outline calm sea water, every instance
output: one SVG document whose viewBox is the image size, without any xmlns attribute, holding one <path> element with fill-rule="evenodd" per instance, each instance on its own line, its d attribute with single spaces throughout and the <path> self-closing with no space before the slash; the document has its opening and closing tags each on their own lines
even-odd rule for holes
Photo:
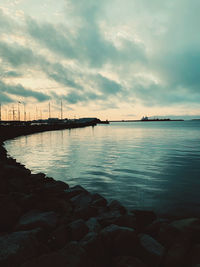
<svg viewBox="0 0 200 267">
<path fill-rule="evenodd" d="M 91 192 L 98 192 L 109 199 L 117 199 L 130 208 L 149 209 L 153 209 L 161 213 L 181 214 L 185 213 L 193 215 L 200 212 L 200 121 L 186 121 L 182 122 L 149 122 L 127 123 L 112 123 L 109 125 L 100 125 L 93 127 L 40 133 L 14 139 L 6 142 L 6 148 L 10 154 L 34 172 L 44 172 L 50 177 L 67 182 L 71 186 L 79 184 L 83 186 Z"/>
</svg>

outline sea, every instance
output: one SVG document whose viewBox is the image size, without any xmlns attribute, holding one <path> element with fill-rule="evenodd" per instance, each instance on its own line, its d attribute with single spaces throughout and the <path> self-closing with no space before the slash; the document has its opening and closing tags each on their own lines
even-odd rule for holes
<svg viewBox="0 0 200 267">
<path fill-rule="evenodd" d="M 43 172 L 48 176 L 66 182 L 71 186 L 80 185 L 93 193 L 99 193 L 109 200 L 114 199 L 118 200 L 130 210 L 138 209 L 149 210 L 153 210 L 163 215 L 181 215 L 195 216 L 200 214 L 200 121 L 170 121 L 148 122 L 115 122 L 108 124 L 103 124 L 91 127 L 44 132 L 20 137 L 5 142 L 5 146 L 9 154 L 27 167 L 34 173 Z"/>
</svg>

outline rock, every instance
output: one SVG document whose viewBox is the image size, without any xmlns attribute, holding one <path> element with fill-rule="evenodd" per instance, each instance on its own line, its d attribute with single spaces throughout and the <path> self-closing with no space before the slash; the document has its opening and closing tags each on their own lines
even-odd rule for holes
<svg viewBox="0 0 200 267">
<path fill-rule="evenodd" d="M 171 247 L 171 246 L 179 240 L 180 236 L 180 232 L 175 228 L 171 225 L 166 223 L 163 223 L 160 228 L 158 235 L 158 239 L 161 244 L 167 248 Z"/>
<path fill-rule="evenodd" d="M 123 257 L 118 257 L 114 258 L 113 262 L 113 266 L 116 267 L 144 267 L 148 266 L 146 265 L 140 260 L 134 257 L 130 256 L 121 256 Z"/>
<path fill-rule="evenodd" d="M 170 226 L 177 230 L 180 234 L 184 234 L 185 236 L 187 235 L 189 237 L 195 236 L 197 240 L 200 238 L 200 219 L 194 218 L 186 218 L 188 219 L 177 220 L 171 223 Z"/>
<path fill-rule="evenodd" d="M 92 195 L 86 192 L 83 192 L 71 198 L 70 201 L 76 210 L 77 209 L 82 209 L 88 207 L 88 206 L 92 201 Z"/>
<path fill-rule="evenodd" d="M 105 210 L 103 210 L 100 215 L 99 214 L 97 218 L 98 220 L 98 221 L 103 228 L 112 224 L 116 224 L 114 223 L 122 216 L 120 212 L 117 210 L 111 211 L 107 209 Z"/>
<path fill-rule="evenodd" d="M 188 262 L 187 266 L 195 266 L 193 265 L 197 266 L 195 265 L 200 264 L 200 244 L 197 244 L 193 246 L 190 251 L 188 257 Z"/>
<path fill-rule="evenodd" d="M 0 266 L 3 267 L 16 267 L 20 265 L 27 260 L 38 255 L 38 251 L 39 245 L 37 241 L 36 235 L 38 230 L 36 228 L 35 230 L 29 231 L 25 231 L 13 232 L 13 233 L 0 236 Z"/>
<path fill-rule="evenodd" d="M 71 238 L 71 240 L 76 241 L 80 240 L 81 239 L 88 233 L 89 229 L 85 222 L 83 221 L 85 220 L 80 219 L 75 221 L 74 221 L 68 225 L 69 231 Z"/>
<path fill-rule="evenodd" d="M 96 194 L 92 194 L 92 205 L 98 207 L 105 207 L 107 204 L 107 200 L 103 197 L 97 193 Z"/>
<path fill-rule="evenodd" d="M 110 202 L 108 206 L 108 208 L 112 211 L 119 211 L 120 214 L 125 214 L 127 211 L 125 207 L 120 204 L 122 203 L 118 202 L 120 201 L 114 200 Z"/>
<path fill-rule="evenodd" d="M 137 231 L 141 232 L 150 224 L 155 220 L 157 219 L 157 218 L 156 214 L 152 211 L 136 210 L 132 211 L 134 212 L 136 219 L 137 229 L 136 227 Z"/>
<path fill-rule="evenodd" d="M 69 231 L 68 231 L 66 226 L 64 225 L 60 225 L 51 233 L 48 240 L 48 244 L 51 248 L 51 249 L 55 250 L 60 249 L 65 246 L 68 241 L 70 241 Z"/>
<path fill-rule="evenodd" d="M 91 264 L 90 260 L 87 259 L 86 254 L 83 248 L 76 242 L 72 242 L 68 244 L 64 247 L 64 248 L 56 252 L 50 253 L 51 254 L 42 255 L 42 256 L 29 261 L 22 265 L 21 267 L 47 267 L 45 266 L 52 267 L 56 267 L 54 266 L 63 267 L 68 267 L 66 266 L 75 267 L 82 267 L 86 266 L 91 267 L 95 266 Z"/>
<path fill-rule="evenodd" d="M 101 226 L 98 221 L 97 218 L 92 217 L 92 218 L 89 219 L 86 223 L 87 227 L 88 227 L 90 232 L 99 232 L 101 230 Z"/>
<path fill-rule="evenodd" d="M 85 207 L 81 207 L 75 210 L 73 214 L 73 219 L 75 220 L 80 219 L 87 220 L 92 217 L 96 217 L 98 213 L 97 207 L 96 209 L 94 206 L 87 205 L 89 206 L 86 205 Z"/>
<path fill-rule="evenodd" d="M 0 218 L 0 226 L 1 232 L 10 230 L 14 227 L 18 220 L 21 215 L 21 211 L 20 207 L 16 204 L 10 195 L 6 196 L 4 195 L 0 195 L 0 213 L 1 211 Z"/>
<path fill-rule="evenodd" d="M 100 237 L 97 233 L 91 232 L 89 232 L 81 241 L 80 243 L 86 252 L 88 258 L 90 258 L 94 261 L 92 262 L 97 262 L 101 265 L 99 266 L 106 266 L 107 260 L 105 248 Z"/>
<path fill-rule="evenodd" d="M 16 228 L 18 230 L 25 230 L 32 229 L 40 227 L 40 228 L 51 229 L 55 227 L 57 223 L 58 219 L 58 217 L 56 213 L 51 211 L 52 212 L 43 212 L 35 210 L 31 211 L 22 216 L 19 221 Z"/>
<path fill-rule="evenodd" d="M 184 265 L 188 260 L 188 254 L 190 246 L 190 244 L 187 240 L 185 241 L 181 240 L 183 241 L 180 243 L 173 244 L 168 251 L 166 256 L 164 262 L 163 266 L 166 267 L 180 267 L 184 266 Z"/>
<path fill-rule="evenodd" d="M 134 254 L 136 245 L 137 245 L 138 241 L 135 231 L 131 228 L 126 227 L 122 227 L 115 225 L 111 225 L 106 227 L 100 232 L 100 236 L 106 251 L 108 251 L 113 255 L 121 255 L 125 256 L 132 255 Z"/>
<path fill-rule="evenodd" d="M 88 193 L 88 191 L 84 189 L 84 188 L 79 185 L 75 186 L 65 190 L 66 198 L 67 200 L 72 198 L 82 193 Z"/>
<path fill-rule="evenodd" d="M 14 178 L 12 177 L 17 177 L 19 179 L 26 178 L 31 174 L 30 170 L 29 170 L 25 168 L 14 165 L 5 164 L 3 170 L 7 179 Z"/>
<path fill-rule="evenodd" d="M 73 209 L 74 207 L 74 212 L 73 216 L 74 220 L 77 219 L 82 219 L 87 220 L 92 217 L 94 217 L 97 215 L 98 211 L 98 209 L 91 204 L 92 202 L 92 195 L 90 194 L 86 191 L 87 192 L 83 192 L 75 196 L 70 199 L 70 204 L 71 202 Z"/>
<path fill-rule="evenodd" d="M 158 219 L 154 221 L 151 224 L 147 225 L 148 226 L 144 229 L 144 233 L 148 234 L 153 237 L 153 238 L 158 239 L 159 235 L 159 231 L 160 232 L 162 226 L 167 224 L 168 222 L 168 220 L 162 219 Z"/>
<path fill-rule="evenodd" d="M 127 227 L 135 229 L 136 227 L 136 219 L 134 215 L 132 214 L 126 214 L 122 215 L 118 217 L 114 220 L 113 219 L 113 224 L 115 224 L 119 226 Z"/>
<path fill-rule="evenodd" d="M 160 265 L 158 264 L 160 264 L 164 254 L 165 250 L 163 246 L 150 236 L 146 234 L 140 234 L 139 237 L 139 244 L 140 242 L 139 251 L 139 255 L 140 259 L 144 260 L 145 263 L 149 266 L 155 267 Z"/>
<path fill-rule="evenodd" d="M 54 181 L 56 180 L 49 182 L 45 182 L 41 188 L 41 192 L 44 194 L 55 194 L 53 195 L 57 194 L 62 193 L 60 192 L 64 191 L 69 188 L 69 185 L 61 181 Z"/>
</svg>

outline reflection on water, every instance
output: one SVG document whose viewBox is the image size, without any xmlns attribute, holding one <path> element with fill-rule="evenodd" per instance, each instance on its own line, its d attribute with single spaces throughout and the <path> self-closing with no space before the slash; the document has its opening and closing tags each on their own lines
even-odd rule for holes
<svg viewBox="0 0 200 267">
<path fill-rule="evenodd" d="M 162 213 L 183 213 L 181 212 L 194 213 L 200 211 L 200 198 L 199 193 L 200 177 L 200 122 L 196 121 L 186 121 L 184 122 L 150 122 L 128 123 L 113 123 L 109 125 L 98 125 L 100 126 L 68 130 L 41 133 L 14 139 L 6 142 L 6 147 L 9 153 L 22 163 L 35 172 L 44 172 L 49 176 L 65 181 L 71 185 L 80 184 L 89 190 L 94 192 L 98 192 L 109 198 L 115 198 L 119 200 L 128 207 L 135 208 L 154 209 Z"/>
</svg>

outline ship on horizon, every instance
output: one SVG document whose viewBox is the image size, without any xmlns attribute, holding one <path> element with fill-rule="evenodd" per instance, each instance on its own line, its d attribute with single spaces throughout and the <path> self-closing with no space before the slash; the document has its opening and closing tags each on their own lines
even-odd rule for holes
<svg viewBox="0 0 200 267">
<path fill-rule="evenodd" d="M 141 121 L 185 121 L 182 119 L 176 119 L 172 120 L 169 118 L 156 118 L 150 119 L 152 118 L 148 119 L 150 118 L 146 116 L 143 116 L 141 119 Z"/>
</svg>

